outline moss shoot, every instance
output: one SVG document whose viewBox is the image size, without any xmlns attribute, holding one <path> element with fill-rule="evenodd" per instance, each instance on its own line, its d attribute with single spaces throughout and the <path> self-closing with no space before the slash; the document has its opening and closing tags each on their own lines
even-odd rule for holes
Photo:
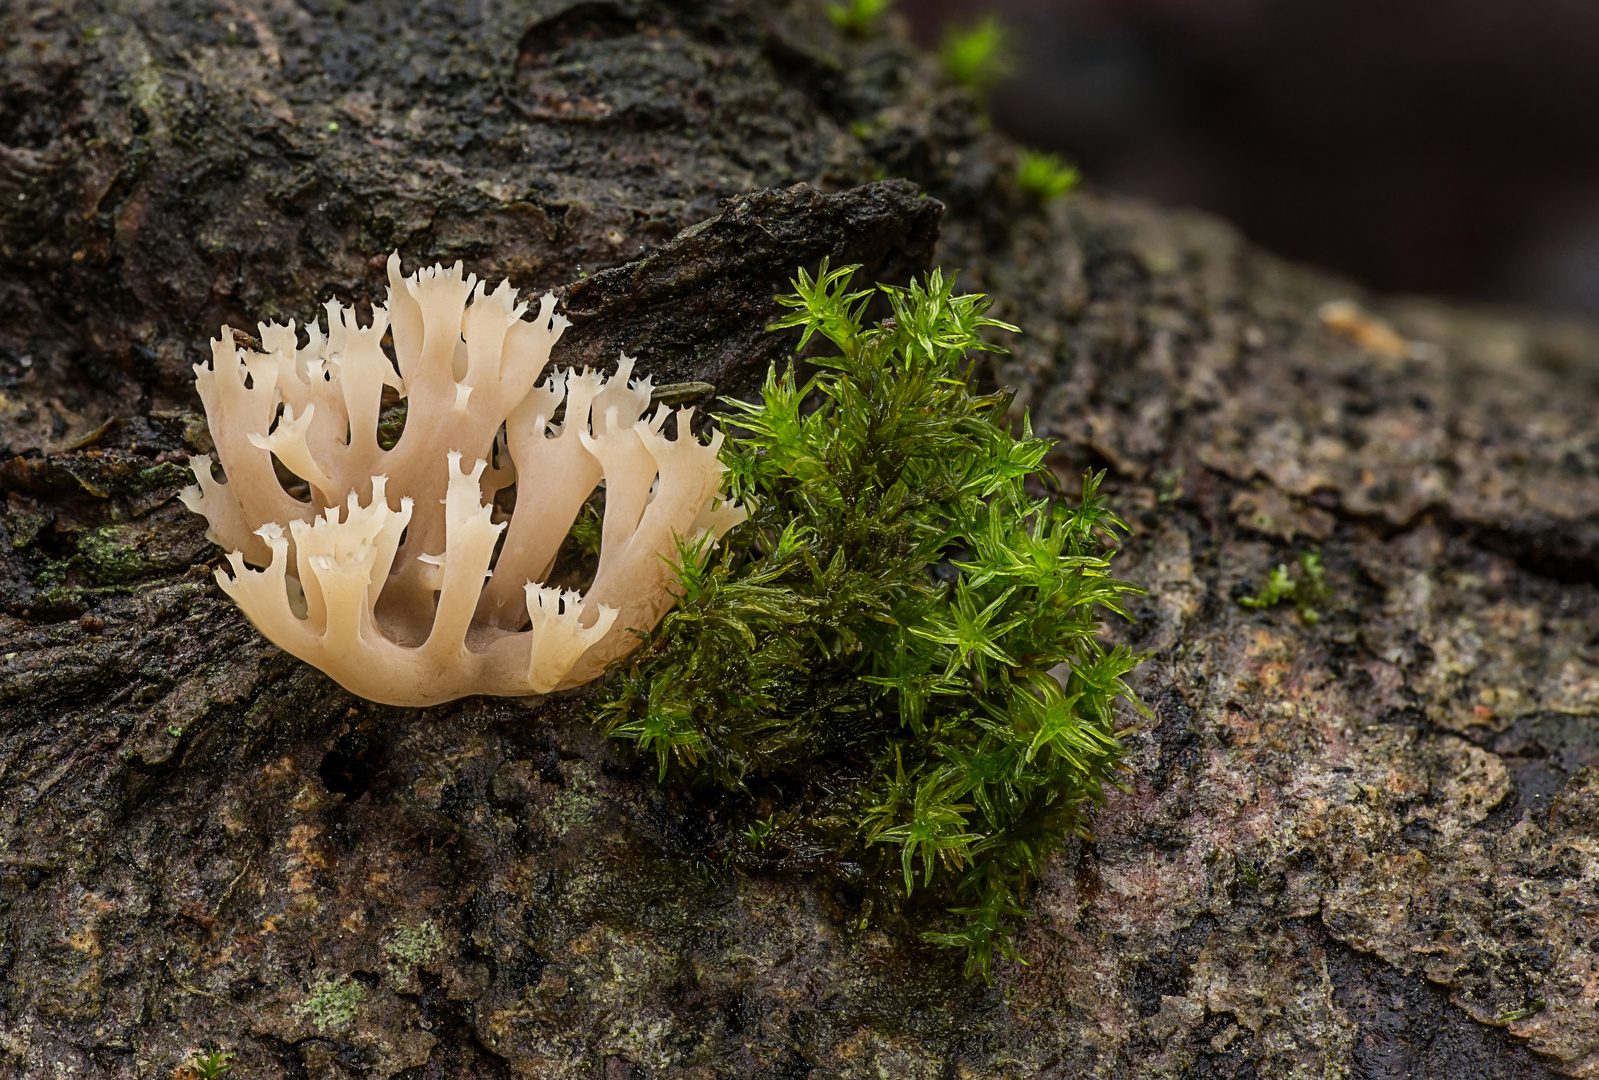
<svg viewBox="0 0 1599 1080">
<path fill-rule="evenodd" d="M 988 317 L 983 296 L 957 295 L 938 271 L 909 287 L 850 292 L 851 267 L 829 271 L 825 262 L 815 279 L 802 271 L 777 329 L 798 328 L 800 350 L 820 337 L 838 353 L 807 360 L 815 375 L 770 371 L 758 404 L 728 400 L 726 463 L 751 516 L 714 553 L 703 545 L 682 551 L 682 601 L 607 690 L 603 707 L 607 730 L 655 756 L 661 777 L 720 786 L 752 797 L 748 851 L 768 853 L 780 864 L 827 869 L 901 908 L 919 889 L 949 909 L 926 939 L 966 950 L 968 974 L 988 977 L 994 955 L 1016 957 L 1010 938 L 1025 892 L 1060 841 L 1085 827 L 1085 810 L 1101 801 L 1122 753 L 1113 709 L 1118 698 L 1136 703 L 1122 678 L 1141 658 L 1096 640 L 1102 612 L 1123 613 L 1122 597 L 1138 589 L 1111 577 L 1103 537 L 1123 525 L 1105 508 L 1089 475 L 1080 503 L 1069 506 L 1043 462 L 1050 443 L 1004 426 L 1009 396 L 974 391 L 972 353 L 991 349 L 978 332 L 1016 329 Z M 869 328 L 863 314 L 878 295 L 892 314 Z"/>
<path fill-rule="evenodd" d="M 1325 603 L 1330 594 L 1319 552 L 1311 551 L 1300 554 L 1296 575 L 1286 563 L 1280 564 L 1270 572 L 1264 585 L 1256 595 L 1238 597 L 1239 605 L 1255 609 L 1267 609 L 1286 602 L 1294 605 L 1301 621 L 1307 625 L 1315 625 L 1319 620 L 1320 614 L 1316 605 Z"/>
<path fill-rule="evenodd" d="M 1081 179 L 1079 171 L 1057 154 L 1023 148 L 1019 155 L 1016 173 L 1016 182 L 1019 189 L 1039 203 L 1044 204 L 1068 194 L 1077 187 Z"/>
<path fill-rule="evenodd" d="M 1010 30 L 995 16 L 988 16 L 969 26 L 952 26 L 947 29 L 941 42 L 939 55 L 944 72 L 954 83 L 982 94 L 1015 72 L 1016 63 L 1010 48 Z"/>
<path fill-rule="evenodd" d="M 859 38 L 869 37 L 874 30 L 880 16 L 892 6 L 894 0 L 846 0 L 846 2 L 832 2 L 827 5 L 827 13 L 836 28 L 846 34 Z"/>
</svg>

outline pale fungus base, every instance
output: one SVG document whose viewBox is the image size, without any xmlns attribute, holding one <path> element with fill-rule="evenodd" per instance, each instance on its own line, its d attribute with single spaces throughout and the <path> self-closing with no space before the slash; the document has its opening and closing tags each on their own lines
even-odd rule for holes
<svg viewBox="0 0 1599 1080">
<path fill-rule="evenodd" d="M 507 282 L 491 292 L 458 264 L 401 276 L 398 255 L 390 256 L 388 305 L 374 307 L 371 326 L 359 327 L 354 309 L 329 301 L 327 335 L 313 322 L 301 347 L 294 322 L 260 326 L 263 351 L 239 348 L 229 327 L 195 375 L 226 482 L 213 478 L 210 458 L 190 459 L 198 484 L 183 493 L 184 503 L 209 521 L 208 536 L 228 551 L 233 574 L 217 571 L 217 581 L 268 639 L 369 700 L 396 705 L 429 705 L 473 694 L 526 695 L 582 685 L 632 650 L 675 602 L 673 566 L 679 542 L 719 537 L 745 517 L 741 508 L 719 500 L 721 433 L 702 444 L 691 432 L 692 410 L 678 410 L 675 439 L 664 435 L 665 407 L 646 420 L 650 381 L 628 382 L 633 360 L 623 355 L 614 376 L 560 371 L 536 385 L 566 324 L 547 294 L 531 322 Z M 599 566 L 587 595 L 542 586 L 582 505 L 602 481 L 606 494 Z M 380 447 L 377 430 L 384 385 L 408 400 L 405 427 L 391 450 Z M 297 498 L 278 480 L 273 459 L 308 485 L 308 499 Z M 503 521 L 494 506 L 495 493 L 515 484 L 514 511 Z M 381 345 L 385 331 L 392 331 L 394 361 Z M 551 420 L 564 402 L 564 422 Z"/>
</svg>

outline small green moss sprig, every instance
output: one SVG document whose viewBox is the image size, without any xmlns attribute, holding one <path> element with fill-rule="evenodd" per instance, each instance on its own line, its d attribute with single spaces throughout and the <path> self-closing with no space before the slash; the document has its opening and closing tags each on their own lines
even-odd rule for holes
<svg viewBox="0 0 1599 1080">
<path fill-rule="evenodd" d="M 941 65 L 951 81 L 981 94 L 1015 72 L 1016 62 L 1010 48 L 1010 30 L 995 16 L 988 16 L 968 26 L 953 26 L 947 29 L 941 42 L 939 54 Z"/>
<path fill-rule="evenodd" d="M 1326 602 L 1330 594 L 1325 579 L 1325 571 L 1318 552 L 1308 551 L 1301 554 L 1297 565 L 1298 575 L 1293 574 L 1287 564 L 1280 564 L 1269 573 L 1266 583 L 1256 595 L 1239 597 L 1238 604 L 1253 609 L 1266 609 L 1285 602 L 1293 604 L 1301 621 L 1307 625 L 1315 625 L 1321 617 L 1316 605 Z"/>
<path fill-rule="evenodd" d="M 831 270 L 825 261 L 815 278 L 801 271 L 775 330 L 799 328 L 801 352 L 819 336 L 838 353 L 807 360 L 817 373 L 802 382 L 794 366 L 769 372 L 758 404 L 727 400 L 725 461 L 751 519 L 725 537 L 719 554 L 700 546 L 682 550 L 681 602 L 606 690 L 602 707 L 606 728 L 655 758 L 659 775 L 761 794 L 769 811 L 747 830 L 744 851 L 834 873 L 887 902 L 903 904 L 919 889 L 949 905 L 954 927 L 923 936 L 965 950 L 968 975 L 989 977 L 994 956 L 1018 957 L 1010 938 L 1027 890 L 1061 840 L 1086 830 L 1086 813 L 1114 783 L 1121 754 L 1114 703 L 1137 703 L 1123 678 L 1142 658 L 1096 639 L 1102 612 L 1123 613 L 1122 597 L 1140 590 L 1111 576 L 1104 538 L 1125 527 L 1106 507 L 1090 474 L 1078 505 L 1068 505 L 1043 461 L 1050 443 L 1006 426 L 1009 395 L 975 392 L 971 353 L 991 349 L 979 332 L 1016 329 L 986 316 L 987 298 L 958 294 L 938 270 L 906 288 L 849 291 L 854 266 Z M 864 312 L 877 295 L 891 316 L 868 328 Z"/>
<path fill-rule="evenodd" d="M 765 819 L 758 819 L 746 828 L 744 835 L 750 846 L 758 850 L 764 849 L 771 840 L 777 828 L 775 817 L 770 816 Z"/>
<path fill-rule="evenodd" d="M 1018 156 L 1016 179 L 1017 187 L 1042 205 L 1067 194 L 1076 188 L 1081 179 L 1079 171 L 1058 154 L 1027 149 L 1023 149 Z"/>
<path fill-rule="evenodd" d="M 859 38 L 868 37 L 873 31 L 879 18 L 893 5 L 894 0 L 844 0 L 844 2 L 831 2 L 827 4 L 826 10 L 830 20 L 840 32 Z"/>
<path fill-rule="evenodd" d="M 175 1071 L 174 1076 L 182 1080 L 217 1080 L 234 1068 L 230 1060 L 231 1055 L 212 1048 L 204 1051 L 197 1051 L 187 1064 Z"/>
</svg>

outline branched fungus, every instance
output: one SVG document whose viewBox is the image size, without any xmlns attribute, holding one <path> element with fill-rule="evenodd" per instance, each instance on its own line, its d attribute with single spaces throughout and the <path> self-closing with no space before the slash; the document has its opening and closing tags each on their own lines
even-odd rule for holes
<svg viewBox="0 0 1599 1080">
<path fill-rule="evenodd" d="M 260 326 L 261 351 L 240 347 L 227 327 L 195 375 L 226 482 L 214 478 L 210 458 L 191 458 L 197 484 L 182 493 L 186 506 L 208 518 L 208 536 L 227 550 L 233 573 L 217 572 L 217 580 L 267 638 L 369 700 L 398 705 L 428 705 L 471 694 L 526 695 L 582 685 L 632 650 L 673 604 L 677 545 L 720 535 L 743 519 L 743 510 L 719 499 L 721 433 L 704 444 L 691 433 L 692 410 L 677 410 L 675 438 L 665 435 L 666 408 L 645 419 L 651 381 L 629 382 L 633 361 L 624 355 L 611 378 L 586 370 L 556 372 L 536 385 L 566 324 L 547 294 L 530 322 L 508 282 L 491 291 L 456 264 L 403 276 L 393 254 L 388 301 L 363 328 L 353 308 L 328 302 L 328 332 L 311 323 L 301 346 L 294 322 Z M 606 493 L 599 563 L 587 595 L 544 586 L 563 541 L 586 500 L 602 482 Z M 404 428 L 391 450 L 382 448 L 378 429 L 385 385 L 407 401 Z M 514 508 L 507 519 L 495 508 L 495 495 L 514 485 Z M 279 467 L 305 483 L 285 486 Z M 394 360 L 383 346 L 391 333 Z"/>
</svg>

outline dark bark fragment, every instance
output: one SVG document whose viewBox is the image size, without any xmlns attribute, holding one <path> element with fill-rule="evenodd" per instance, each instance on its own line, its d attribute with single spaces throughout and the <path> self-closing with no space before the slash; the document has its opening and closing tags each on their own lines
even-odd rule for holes
<svg viewBox="0 0 1599 1080">
<path fill-rule="evenodd" d="M 707 381 L 727 392 L 750 390 L 793 343 L 764 329 L 782 310 L 772 298 L 789 287 L 797 267 L 813 268 L 825 257 L 835 266 L 859 262 L 870 279 L 899 284 L 930 265 L 943 206 L 906 181 L 889 181 L 828 196 L 805 185 L 732 199 L 722 213 L 694 226 L 639 261 L 583 279 L 567 290 L 561 310 L 574 322 L 561 353 L 567 363 L 609 366 L 618 350 L 648 356 L 659 383 L 691 379 Z"/>
</svg>

